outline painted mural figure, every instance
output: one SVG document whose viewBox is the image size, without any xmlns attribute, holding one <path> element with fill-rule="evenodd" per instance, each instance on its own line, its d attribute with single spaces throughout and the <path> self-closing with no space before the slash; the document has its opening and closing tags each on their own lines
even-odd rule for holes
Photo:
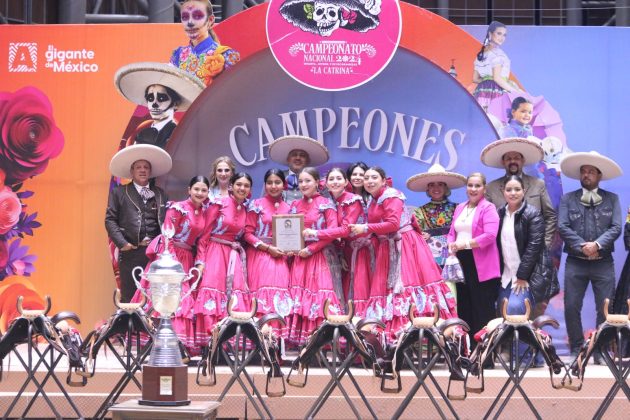
<svg viewBox="0 0 630 420">
<path fill-rule="evenodd" d="M 131 183 L 118 186 L 110 191 L 105 218 L 105 226 L 110 239 L 118 249 L 118 263 L 120 275 L 121 302 L 130 302 L 136 290 L 131 271 L 137 266 L 145 267 L 148 262 L 146 250 L 151 241 L 161 233 L 160 227 L 164 220 L 167 197 L 163 189 L 149 183 L 150 176 L 160 176 L 169 172 L 172 165 L 171 157 L 161 148 L 151 145 L 135 145 L 120 150 L 110 161 L 110 170 L 114 176 L 132 179 Z"/>
<path fill-rule="evenodd" d="M 246 258 L 245 251 L 240 242 L 245 230 L 247 214 L 247 198 L 251 192 L 252 180 L 248 174 L 240 172 L 233 175 L 230 181 L 231 187 L 229 197 L 216 197 L 209 202 L 206 209 L 204 233 L 199 240 L 195 264 L 202 272 L 202 278 L 197 289 L 197 295 L 193 310 L 196 316 L 196 334 L 195 341 L 198 347 L 206 345 L 214 325 L 227 315 L 227 305 L 231 297 L 237 298 L 232 309 L 239 311 L 249 310 L 250 299 L 247 281 Z"/>
<path fill-rule="evenodd" d="M 265 195 L 249 203 L 244 239 L 248 246 L 246 251 L 249 288 L 252 296 L 256 298 L 258 303 L 258 311 L 257 316 L 261 317 L 269 313 L 276 313 L 287 318 L 291 311 L 293 304 L 289 291 L 290 270 L 286 253 L 273 245 L 273 230 L 272 221 L 274 215 L 289 214 L 290 206 L 283 199 L 285 179 L 283 171 L 274 168 L 267 171 L 264 177 Z M 278 335 L 284 339 L 288 338 L 288 327 L 273 326 Z"/>
<path fill-rule="evenodd" d="M 615 274 L 613 257 L 614 243 L 621 233 L 621 211 L 618 195 L 600 188 L 600 181 L 622 176 L 622 171 L 618 164 L 611 159 L 596 152 L 578 152 L 565 157 L 561 163 L 562 172 L 568 177 L 580 180 L 581 188 L 563 195 L 560 206 L 559 217 L 559 231 L 564 243 L 564 250 L 567 254 L 564 283 L 564 301 L 565 319 L 571 354 L 576 356 L 584 342 L 584 333 L 581 314 L 585 292 L 591 282 L 595 299 L 596 315 L 596 326 L 605 321 L 603 309 L 604 300 L 613 296 L 615 285 Z M 601 363 L 599 357 L 596 353 L 595 362 Z"/>
<path fill-rule="evenodd" d="M 179 47 L 173 51 L 170 61 L 171 64 L 195 76 L 207 86 L 211 84 L 214 78 L 237 63 L 240 59 L 240 54 L 232 48 L 220 44 L 219 39 L 213 29 L 215 19 L 210 0 L 187 0 L 181 6 L 181 20 L 184 30 L 190 41 L 188 45 Z"/>
<path fill-rule="evenodd" d="M 195 258 L 194 249 L 200 236 L 202 235 L 205 223 L 204 212 L 204 205 L 208 197 L 209 185 L 208 179 L 202 176 L 196 176 L 190 180 L 188 190 L 189 198 L 183 201 L 167 203 L 164 225 L 173 228 L 174 232 L 173 236 L 169 243 L 169 251 L 182 265 L 184 270 L 187 274 L 194 265 Z M 172 320 L 174 330 L 182 344 L 186 347 L 191 356 L 196 356 L 200 354 L 200 349 L 195 343 L 194 310 L 194 292 L 181 301 L 180 305 Z M 164 240 L 161 234 L 152 240 L 146 251 L 150 263 L 164 250 Z M 186 293 L 198 278 L 194 277 L 188 281 L 182 283 L 182 294 Z M 137 290 L 131 302 L 140 302 L 142 298 L 141 291 Z M 143 279 L 141 283 L 146 290 L 149 285 L 147 280 Z"/>
<path fill-rule="evenodd" d="M 337 30 L 341 28 L 358 32 L 365 32 L 375 28 L 380 24 L 379 16 L 381 9 L 381 0 L 285 0 L 279 11 L 286 20 L 303 31 L 310 32 L 323 37 L 329 37 Z"/>
<path fill-rule="evenodd" d="M 433 257 L 429 248 L 421 234 L 415 218 L 404 205 L 406 198 L 402 193 L 386 184 L 387 176 L 381 167 L 371 167 L 365 174 L 365 188 L 373 196 L 368 208 L 367 224 L 350 224 L 351 232 L 356 235 L 370 233 L 374 244 L 376 265 L 371 280 L 370 298 L 365 316 L 380 319 L 386 324 L 388 341 L 395 340 L 397 332 L 407 324 L 410 305 L 415 304 L 419 316 L 432 316 L 434 304 L 438 304 L 441 318 L 445 319 L 455 316 L 455 299 L 449 288 L 442 279 L 440 270 Z"/>
</svg>

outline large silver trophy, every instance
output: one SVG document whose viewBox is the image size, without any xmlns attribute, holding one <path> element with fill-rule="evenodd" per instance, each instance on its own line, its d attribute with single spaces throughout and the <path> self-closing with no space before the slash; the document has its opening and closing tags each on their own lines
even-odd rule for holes
<svg viewBox="0 0 630 420">
<path fill-rule="evenodd" d="M 171 317 L 178 309 L 181 301 L 195 290 L 200 278 L 199 269 L 191 268 L 189 274 L 185 272 L 182 265 L 168 250 L 168 244 L 174 233 L 174 228 L 162 226 L 162 234 L 164 241 L 164 249 L 149 266 L 145 274 L 142 267 L 135 267 L 133 271 L 134 280 L 138 289 L 152 301 L 153 307 L 160 315 L 160 322 L 153 340 L 153 345 L 148 364 L 143 367 L 142 399 L 138 402 L 144 405 L 177 406 L 190 404 L 188 393 L 187 366 L 183 363 L 180 350 L 179 341 L 172 327 Z M 184 296 L 181 295 L 182 283 L 194 277 L 198 278 Z M 142 273 L 149 283 L 149 290 L 144 289 L 137 277 L 137 273 Z"/>
</svg>

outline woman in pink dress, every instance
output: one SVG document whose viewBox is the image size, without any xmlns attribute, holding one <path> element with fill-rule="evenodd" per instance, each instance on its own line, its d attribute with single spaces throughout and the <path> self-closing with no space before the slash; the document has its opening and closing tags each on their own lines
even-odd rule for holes
<svg viewBox="0 0 630 420">
<path fill-rule="evenodd" d="M 257 316 L 261 317 L 269 313 L 276 313 L 286 318 L 290 313 L 292 306 L 289 290 L 289 279 L 290 275 L 287 256 L 283 251 L 273 245 L 273 238 L 272 219 L 274 215 L 288 214 L 290 207 L 283 199 L 283 195 L 285 179 L 284 173 L 278 169 L 270 169 L 265 173 L 264 180 L 265 195 L 249 203 L 244 239 L 249 245 L 246 252 L 247 258 L 247 269 L 249 286 L 252 296 L 257 298 L 258 306 Z M 281 338 L 286 338 L 288 333 L 288 327 L 282 327 L 275 325 Z"/>
<path fill-rule="evenodd" d="M 441 273 L 423 237 L 415 219 L 405 207 L 405 196 L 399 191 L 386 185 L 386 174 L 381 167 L 371 167 L 365 174 L 365 188 L 373 197 L 368 209 L 368 224 L 352 224 L 350 229 L 355 235 L 368 233 L 375 234 L 376 264 L 372 277 L 370 296 L 366 316 L 383 320 L 387 324 L 388 339 L 393 341 L 398 331 L 407 324 L 409 308 L 412 303 L 416 304 L 417 316 L 432 316 L 434 303 L 438 304 L 441 318 L 445 319 L 455 316 L 455 300 L 448 287 L 441 278 Z"/>
<path fill-rule="evenodd" d="M 369 297 L 370 288 L 369 281 L 372 270 L 373 272 L 375 254 L 373 245 L 369 238 L 369 234 L 350 236 L 350 224 L 362 224 L 367 222 L 362 196 L 347 191 L 348 180 L 345 172 L 339 168 L 332 168 L 326 176 L 326 186 L 335 202 L 337 209 L 337 219 L 338 227 L 323 230 L 305 229 L 304 234 L 306 238 L 312 237 L 321 240 L 332 240 L 340 238 L 346 238 L 340 244 L 342 248 L 345 268 L 343 279 L 344 303 L 349 299 L 353 300 L 356 316 L 364 317 Z"/>
<path fill-rule="evenodd" d="M 245 252 L 239 241 L 243 234 L 247 215 L 247 203 L 245 202 L 251 191 L 252 179 L 248 174 L 240 172 L 233 175 L 230 181 L 231 190 L 229 196 L 211 199 L 206 210 L 204 232 L 199 241 L 196 262 L 197 266 L 204 272 L 197 290 L 197 296 L 194 306 L 194 312 L 196 316 L 196 343 L 200 346 L 207 345 L 210 333 L 215 324 L 227 315 L 227 305 L 231 296 L 237 298 L 233 310 L 244 311 L 249 309 L 250 303 L 246 277 Z"/>
<path fill-rule="evenodd" d="M 291 268 L 290 281 L 291 296 L 294 302 L 289 333 L 289 341 L 297 346 L 304 345 L 310 333 L 323 322 L 324 318 L 323 310 L 325 301 L 329 299 L 331 303 L 330 310 L 332 314 L 340 312 L 340 298 L 343 294 L 341 284 L 341 269 L 338 258 L 338 254 L 331 244 L 332 240 L 306 240 L 307 245 L 301 250 L 296 255 Z M 299 188 L 303 195 L 302 199 L 292 202 L 290 214 L 304 214 L 304 228 L 319 230 L 337 227 L 337 213 L 334 205 L 330 199 L 321 196 L 318 190 L 319 180 L 319 172 L 314 167 L 305 167 L 299 175 Z"/>
<path fill-rule="evenodd" d="M 205 224 L 203 205 L 208 196 L 210 183 L 208 179 L 202 176 L 196 176 L 190 180 L 188 191 L 189 195 L 188 200 L 177 202 L 168 202 L 164 223 L 164 227 L 170 227 L 174 228 L 174 234 L 169 243 L 169 251 L 182 264 L 184 271 L 188 273 L 193 266 L 194 260 L 193 248 L 201 235 Z M 194 315 L 193 311 L 194 297 L 190 295 L 183 299 L 172 321 L 173 327 L 179 339 L 187 349 L 191 356 L 199 355 L 199 347 L 195 346 L 195 340 Z M 151 262 L 155 260 L 157 255 L 164 249 L 164 237 L 160 235 L 151 242 L 147 250 L 147 254 Z M 188 281 L 182 283 L 182 293 L 188 292 L 192 283 L 198 279 L 196 275 Z M 137 291 L 131 302 L 139 302 L 141 298 L 141 292 Z M 147 279 L 142 279 L 142 287 L 147 289 L 149 285 Z"/>
</svg>

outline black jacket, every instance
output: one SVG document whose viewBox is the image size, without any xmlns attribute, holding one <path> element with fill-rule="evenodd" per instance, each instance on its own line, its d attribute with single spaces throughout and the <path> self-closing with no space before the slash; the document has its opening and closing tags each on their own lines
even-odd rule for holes
<svg viewBox="0 0 630 420">
<path fill-rule="evenodd" d="M 522 206 L 516 211 L 515 216 L 514 227 L 517 246 L 521 261 L 517 271 L 517 278 L 524 280 L 529 281 L 545 245 L 545 224 L 541 212 L 535 207 L 524 202 Z M 501 244 L 501 234 L 506 213 L 506 207 L 502 206 L 498 211 L 500 219 L 500 223 L 497 236 L 497 240 L 500 256 L 501 273 L 504 267 Z"/>
<path fill-rule="evenodd" d="M 132 182 L 125 185 L 118 186 L 110 191 L 105 219 L 105 224 L 108 235 L 117 247 L 121 248 L 128 243 L 136 246 L 147 236 L 150 240 L 161 233 L 160 227 L 164 220 L 167 197 L 163 190 L 156 186 L 150 187 L 156 196 L 144 203 Z"/>
</svg>

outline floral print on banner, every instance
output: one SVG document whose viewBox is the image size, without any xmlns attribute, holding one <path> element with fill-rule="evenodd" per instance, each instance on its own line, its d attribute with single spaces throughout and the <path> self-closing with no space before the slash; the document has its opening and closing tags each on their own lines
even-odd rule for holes
<svg viewBox="0 0 630 420">
<path fill-rule="evenodd" d="M 62 151 L 64 144 L 63 134 L 56 125 L 52 113 L 52 105 L 44 93 L 33 87 L 26 87 L 14 92 L 0 92 L 0 281 L 11 275 L 28 276 L 34 271 L 35 255 L 29 255 L 27 246 L 21 244 L 25 235 L 32 236 L 35 229 L 42 225 L 36 220 L 37 212 L 29 213 L 26 201 L 34 192 L 23 189 L 24 181 L 44 172 L 48 165 L 50 159 L 57 157 Z"/>
</svg>

